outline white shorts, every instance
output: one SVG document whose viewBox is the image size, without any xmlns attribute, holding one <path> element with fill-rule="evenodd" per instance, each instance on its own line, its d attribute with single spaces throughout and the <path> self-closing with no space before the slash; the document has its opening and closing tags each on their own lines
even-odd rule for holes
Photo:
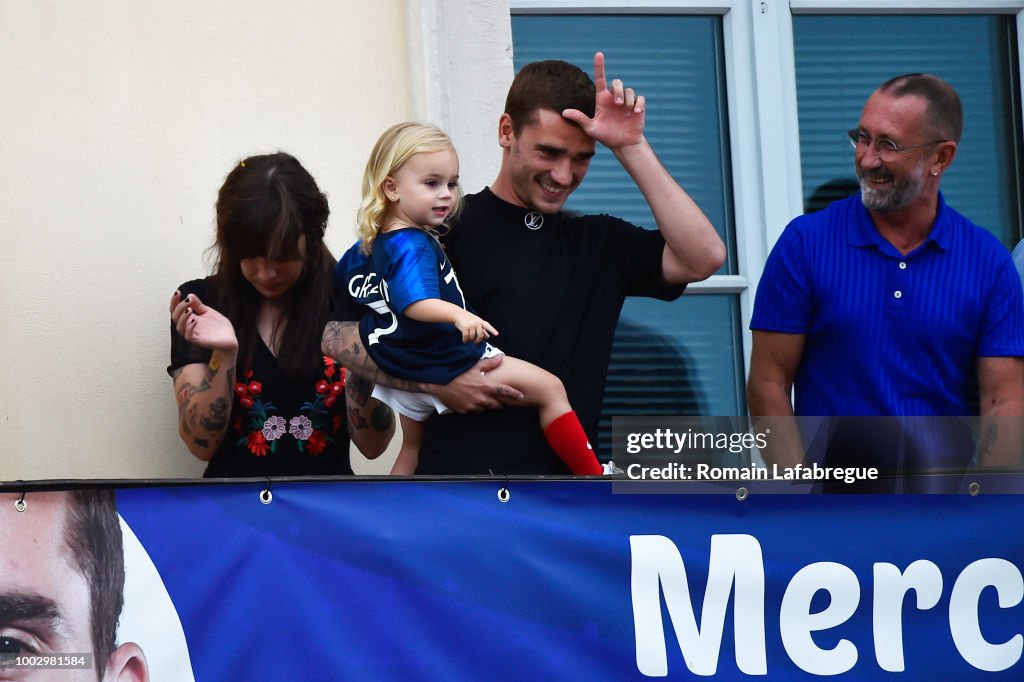
<svg viewBox="0 0 1024 682">
<path fill-rule="evenodd" d="M 375 385 L 371 395 L 390 407 L 399 414 L 418 422 L 422 422 L 434 414 L 444 414 L 452 411 L 444 403 L 434 396 L 426 393 L 405 391 L 393 388 Z M 485 347 L 480 359 L 484 359 L 504 354 L 501 350 L 485 342 Z"/>
</svg>

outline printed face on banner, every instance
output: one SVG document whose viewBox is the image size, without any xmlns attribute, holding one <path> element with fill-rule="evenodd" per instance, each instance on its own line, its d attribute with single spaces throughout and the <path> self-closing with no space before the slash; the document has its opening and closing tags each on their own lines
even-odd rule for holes
<svg viewBox="0 0 1024 682">
<path fill-rule="evenodd" d="M 0 508 L 0 654 L 11 654 L 28 656 L 92 652 L 88 585 L 83 575 L 73 567 L 69 549 L 64 541 L 65 506 L 57 499 L 58 493 L 30 497 L 31 511 L 18 512 L 13 508 L 18 496 L 4 494 Z M 25 679 L 44 679 L 44 677 L 28 675 Z M 20 670 L 23 675 L 30 671 Z"/>
<path fill-rule="evenodd" d="M 148 678 L 142 651 L 133 644 L 118 647 L 106 661 L 92 660 L 93 666 L 83 667 L 81 661 L 94 658 L 90 587 L 68 544 L 67 526 L 70 497 L 68 493 L 54 492 L 25 495 L 25 509 L 19 512 L 15 506 L 21 495 L 0 494 L 0 680 L 90 680 L 144 680 Z"/>
</svg>

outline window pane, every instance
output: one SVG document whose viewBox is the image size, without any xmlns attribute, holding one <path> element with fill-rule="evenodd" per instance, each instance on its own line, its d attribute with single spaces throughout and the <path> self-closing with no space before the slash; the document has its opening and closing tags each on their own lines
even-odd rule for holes
<svg viewBox="0 0 1024 682">
<path fill-rule="evenodd" d="M 741 327 L 738 297 L 731 295 L 685 296 L 671 303 L 641 298 L 627 299 L 616 333 L 606 387 L 598 446 L 599 453 L 611 453 L 612 416 L 711 415 L 740 415 L 746 413 L 743 386 L 742 358 L 738 350 Z"/>
<path fill-rule="evenodd" d="M 648 113 L 645 134 L 666 167 L 708 215 L 728 248 L 728 259 L 719 274 L 737 274 L 737 266 L 728 143 L 721 18 L 705 16 L 603 15 L 516 15 L 512 16 L 515 69 L 531 61 L 562 58 L 592 74 L 594 51 L 604 51 L 610 77 L 618 78 L 648 99 Z M 597 446 L 601 454 L 611 453 L 611 417 L 623 415 L 733 415 L 745 413 L 738 295 L 686 296 L 672 303 L 636 298 L 627 300 L 615 337 Z M 608 213 L 645 227 L 655 228 L 655 221 L 639 190 L 611 153 L 600 145 L 585 181 L 567 202 L 566 209 L 587 213 Z"/>
<path fill-rule="evenodd" d="M 703 209 L 728 247 L 728 259 L 719 274 L 736 274 L 735 235 L 733 221 L 725 97 L 721 21 L 719 17 L 686 16 L 546 15 L 513 15 L 512 20 L 515 70 L 534 60 L 561 59 L 575 64 L 592 76 L 594 51 L 604 51 L 609 77 L 618 78 L 648 100 L 648 110 L 645 133 L 664 165 Z M 585 181 L 565 205 L 567 210 L 608 213 L 645 227 L 655 227 L 654 219 L 638 189 L 610 152 L 600 144 Z"/>
<path fill-rule="evenodd" d="M 1016 38 L 1014 16 L 955 15 L 937 16 L 883 15 L 801 15 L 793 18 L 803 184 L 806 206 L 819 188 L 832 181 L 856 184 L 852 151 L 844 132 L 855 126 L 864 103 L 873 90 L 888 78 L 905 73 L 928 72 L 944 78 L 959 92 L 964 110 L 964 134 L 955 160 L 943 179 L 942 189 L 948 203 L 976 223 L 992 231 L 1010 248 L 1020 239 L 1021 212 L 1020 175 L 1022 168 L 1019 135 L 1019 96 L 1012 82 L 1016 77 Z M 838 197 L 832 193 L 824 202 Z"/>
</svg>

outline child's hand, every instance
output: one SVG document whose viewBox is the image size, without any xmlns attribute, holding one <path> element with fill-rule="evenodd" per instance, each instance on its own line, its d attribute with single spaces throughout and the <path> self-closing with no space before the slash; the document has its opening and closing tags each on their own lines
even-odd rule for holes
<svg viewBox="0 0 1024 682">
<path fill-rule="evenodd" d="M 489 323 L 478 316 L 464 309 L 455 315 L 454 324 L 462 334 L 462 339 L 465 344 L 471 342 L 476 343 L 487 339 L 498 334 L 497 330 Z"/>
</svg>

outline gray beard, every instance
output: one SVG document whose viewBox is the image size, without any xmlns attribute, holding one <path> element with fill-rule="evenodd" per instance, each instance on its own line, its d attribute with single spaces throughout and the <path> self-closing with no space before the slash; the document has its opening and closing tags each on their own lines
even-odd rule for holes
<svg viewBox="0 0 1024 682">
<path fill-rule="evenodd" d="M 908 179 L 898 182 L 894 182 L 892 187 L 887 191 L 881 191 L 871 186 L 868 181 L 869 175 L 857 169 L 858 178 L 860 182 L 862 202 L 867 210 L 883 213 L 899 211 L 907 207 L 924 190 L 925 178 L 923 165 L 919 165 Z"/>
</svg>

